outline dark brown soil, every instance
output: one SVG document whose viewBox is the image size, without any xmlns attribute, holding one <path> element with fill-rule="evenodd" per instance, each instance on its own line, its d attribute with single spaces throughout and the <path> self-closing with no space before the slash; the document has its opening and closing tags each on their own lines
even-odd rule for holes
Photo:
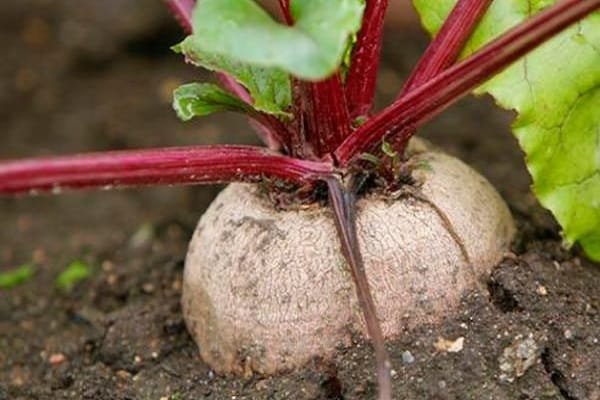
<svg viewBox="0 0 600 400">
<path fill-rule="evenodd" d="M 0 199 L 0 272 L 33 261 L 37 270 L 30 282 L 10 290 L 0 290 L 0 399 L 373 399 L 375 394 L 372 349 L 358 337 L 352 347 L 341 349 L 333 363 L 316 360 L 299 371 L 274 377 L 219 378 L 199 359 L 196 347 L 185 331 L 179 306 L 183 260 L 189 235 L 217 188 L 157 188 L 114 192 L 68 193 L 54 197 Z M 424 129 L 425 136 L 463 158 L 489 178 L 508 201 L 520 227 L 513 254 L 500 264 L 478 292 L 466 293 L 460 310 L 438 325 L 421 327 L 388 344 L 394 367 L 394 388 L 398 399 L 600 399 L 600 314 L 600 269 L 576 252 L 562 250 L 558 227 L 528 191 L 529 180 L 521 156 L 508 128 L 511 115 L 498 111 L 488 99 L 467 99 Z M 157 1 L 127 0 L 3 0 L 0 5 L 0 159 L 83 151 L 225 141 L 250 144 L 254 139 L 242 118 L 226 115 L 188 124 L 178 122 L 169 106 L 169 91 L 176 83 L 203 77 L 166 50 L 180 35 Z M 386 63 L 381 80 L 381 100 L 390 100 L 426 42 L 415 27 L 387 32 Z M 93 276 L 66 293 L 55 290 L 54 279 L 71 260 L 83 260 L 94 268 Z M 446 352 L 433 345 L 441 338 L 452 341 L 465 338 L 460 352 Z"/>
</svg>

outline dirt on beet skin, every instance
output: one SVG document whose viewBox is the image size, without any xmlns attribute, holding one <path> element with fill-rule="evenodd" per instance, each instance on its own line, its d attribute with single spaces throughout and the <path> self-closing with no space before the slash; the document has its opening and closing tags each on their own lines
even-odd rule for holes
<svg viewBox="0 0 600 400">
<path fill-rule="evenodd" d="M 111 192 L 65 193 L 59 196 L 0 198 L 0 273 L 27 263 L 36 266 L 31 280 L 12 289 L 0 289 L 0 399 L 374 399 L 376 392 L 372 347 L 358 336 L 350 347 L 340 348 L 334 361 L 315 359 L 299 371 L 273 376 L 224 377 L 215 375 L 199 358 L 197 349 L 184 328 L 179 301 L 186 244 L 199 217 L 217 192 L 217 187 L 141 189 Z M 482 283 L 480 290 L 463 294 L 460 310 L 436 325 L 418 326 L 387 345 L 392 357 L 395 399 L 600 399 L 600 314 L 600 267 L 586 260 L 578 250 L 563 251 L 557 225 L 529 193 L 529 180 L 521 154 L 508 129 L 512 114 L 498 111 L 488 98 L 466 100 L 423 129 L 423 135 L 469 163 L 490 179 L 507 201 L 519 227 L 512 251 Z M 178 83 L 203 79 L 204 75 L 167 50 L 182 36 L 159 2 L 151 0 L 70 1 L 5 0 L 0 3 L 0 149 L 0 159 L 84 151 L 219 142 L 254 143 L 254 136 L 241 117 L 225 115 L 185 124 L 178 121 L 169 106 L 170 92 Z M 387 31 L 379 97 L 382 105 L 392 98 L 426 43 L 426 38 L 415 24 Z M 92 275 L 67 291 L 56 289 L 55 277 L 76 259 L 91 267 Z"/>
</svg>

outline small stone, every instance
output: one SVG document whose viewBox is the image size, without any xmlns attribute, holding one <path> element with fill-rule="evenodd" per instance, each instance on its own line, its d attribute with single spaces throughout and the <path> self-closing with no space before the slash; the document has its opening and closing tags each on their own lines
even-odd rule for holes
<svg viewBox="0 0 600 400">
<path fill-rule="evenodd" d="M 114 270 L 114 265 L 110 260 L 106 260 L 102 262 L 101 266 L 103 271 L 106 272 L 110 272 Z"/>
<path fill-rule="evenodd" d="M 118 279 L 118 276 L 115 274 L 112 273 L 107 276 L 106 280 L 109 285 L 113 286 L 117 283 Z"/>
<path fill-rule="evenodd" d="M 131 376 L 131 375 L 128 371 L 124 370 L 118 370 L 116 373 L 116 374 L 120 379 L 124 380 L 128 380 Z"/>
<path fill-rule="evenodd" d="M 553 264 L 557 271 L 560 271 L 561 270 L 561 266 L 559 262 L 555 260 L 554 259 Z"/>
<path fill-rule="evenodd" d="M 434 346 L 437 350 L 445 352 L 456 353 L 462 351 L 464 344 L 464 337 L 460 337 L 455 340 L 450 340 L 442 338 L 438 338 L 438 340 L 434 344 Z"/>
<path fill-rule="evenodd" d="M 32 260 L 34 264 L 39 265 L 44 264 L 47 260 L 47 256 L 45 250 L 41 249 L 36 249 L 32 254 Z"/>
<path fill-rule="evenodd" d="M 416 360 L 410 351 L 405 351 L 403 352 L 402 353 L 402 362 L 405 364 L 410 364 L 414 362 Z"/>
<path fill-rule="evenodd" d="M 182 281 L 181 279 L 177 279 L 173 281 L 171 286 L 174 291 L 180 292 L 182 288 Z"/>
<path fill-rule="evenodd" d="M 142 291 L 147 294 L 150 294 L 154 292 L 155 291 L 155 287 L 153 283 L 147 282 L 142 285 Z"/>
<path fill-rule="evenodd" d="M 574 335 L 574 334 L 570 329 L 566 329 L 564 332 L 564 335 L 565 339 L 569 340 L 573 339 Z"/>
<path fill-rule="evenodd" d="M 129 241 L 129 245 L 133 248 L 139 249 L 151 243 L 154 237 L 154 229 L 153 225 L 149 223 L 146 223 L 141 225 L 138 229 L 131 237 Z"/>
<path fill-rule="evenodd" d="M 590 315 L 595 315 L 595 311 L 591 304 L 587 303 L 586 302 L 585 311 L 586 313 Z"/>
<path fill-rule="evenodd" d="M 28 376 L 18 367 L 11 369 L 10 376 L 10 381 L 12 385 L 18 386 L 22 386 L 27 382 L 29 381 Z"/>
<path fill-rule="evenodd" d="M 48 360 L 51 365 L 58 365 L 66 361 L 66 358 L 64 354 L 60 353 L 54 353 L 49 356 Z"/>
<path fill-rule="evenodd" d="M 536 292 L 540 295 L 542 296 L 546 296 L 548 293 L 547 288 L 545 286 L 541 285 L 540 284 L 537 288 Z"/>
<path fill-rule="evenodd" d="M 541 352 L 541 348 L 531 336 L 526 339 L 516 337 L 512 344 L 504 349 L 502 354 L 499 358 L 499 367 L 502 372 L 499 379 L 509 382 L 513 382 L 515 379 L 524 375 L 527 369 L 534 365 L 538 359 Z"/>
</svg>

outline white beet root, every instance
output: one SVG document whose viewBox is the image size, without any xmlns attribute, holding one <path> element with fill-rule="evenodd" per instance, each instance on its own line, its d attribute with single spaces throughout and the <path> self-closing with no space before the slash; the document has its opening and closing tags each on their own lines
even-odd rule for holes
<svg viewBox="0 0 600 400">
<path fill-rule="evenodd" d="M 301 366 L 314 357 L 328 358 L 332 356 L 337 346 L 349 344 L 350 332 L 365 330 L 352 279 L 341 252 L 331 209 L 316 205 L 296 210 L 277 211 L 251 184 L 231 184 L 219 194 L 201 219 L 190 244 L 185 266 L 182 305 L 187 326 L 200 349 L 201 356 L 216 372 L 245 374 L 251 371 L 268 374 Z M 385 337 L 391 338 L 418 324 L 437 321 L 456 307 L 463 292 L 476 287 L 482 275 L 487 274 L 507 250 L 514 233 L 513 221 L 505 203 L 485 179 L 461 161 L 436 150 L 430 150 L 421 142 L 412 142 L 413 161 L 427 165 L 414 171 L 413 177 L 421 184 L 420 195 L 406 195 L 394 200 L 373 194 L 360 199 L 357 204 L 357 231 L 367 274 Z"/>
</svg>

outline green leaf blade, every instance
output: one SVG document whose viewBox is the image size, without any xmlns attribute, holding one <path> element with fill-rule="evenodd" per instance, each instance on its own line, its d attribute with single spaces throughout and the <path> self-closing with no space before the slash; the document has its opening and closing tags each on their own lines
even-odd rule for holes
<svg viewBox="0 0 600 400">
<path fill-rule="evenodd" d="M 189 83 L 176 88 L 173 94 L 173 107 L 179 118 L 184 121 L 188 121 L 195 117 L 208 115 L 215 112 L 224 111 L 230 111 L 244 113 L 251 112 L 252 108 L 241 100 L 213 84 Z"/>
<path fill-rule="evenodd" d="M 517 111 L 518 116 L 513 125 L 513 130 L 526 155 L 527 166 L 533 180 L 533 189 L 543 206 L 551 210 L 563 228 L 563 236 L 567 245 L 579 242 L 591 259 L 600 260 L 600 111 L 600 13 L 596 12 L 542 45 L 518 62 L 477 89 L 475 94 L 490 93 L 501 107 Z M 554 0 L 512 0 L 493 2 L 465 49 L 464 57 L 470 54 L 503 32 L 544 8 L 555 3 Z M 436 32 L 456 0 L 415 0 L 415 5 L 422 16 L 422 22 L 430 32 Z"/>
<path fill-rule="evenodd" d="M 349 38 L 359 30 L 364 6 L 362 0 L 292 0 L 290 9 L 296 24 L 292 27 L 275 22 L 263 9 L 252 0 L 204 0 L 196 6 L 193 15 L 194 37 L 200 39 L 195 42 L 196 49 L 205 54 L 217 55 L 230 60 L 256 66 L 281 69 L 301 78 L 314 80 L 325 78 L 336 70 L 343 58 Z"/>
<path fill-rule="evenodd" d="M 0 273 L 0 289 L 11 289 L 15 287 L 25 283 L 31 279 L 35 271 L 33 265 L 27 264 L 6 272 Z"/>
<path fill-rule="evenodd" d="M 58 276 L 55 281 L 55 285 L 57 289 L 67 292 L 73 289 L 74 286 L 81 281 L 85 280 L 92 275 L 92 269 L 89 265 L 84 262 L 79 260 L 75 260 L 68 265 Z"/>
</svg>

